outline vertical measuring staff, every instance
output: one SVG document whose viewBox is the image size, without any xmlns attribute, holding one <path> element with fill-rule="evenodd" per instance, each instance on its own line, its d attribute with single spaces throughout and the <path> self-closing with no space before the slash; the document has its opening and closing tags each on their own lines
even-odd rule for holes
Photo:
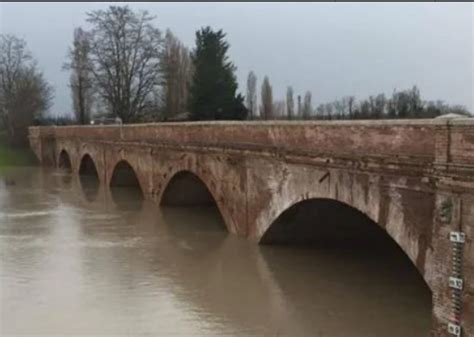
<svg viewBox="0 0 474 337">
<path fill-rule="evenodd" d="M 449 278 L 449 286 L 451 289 L 451 298 L 452 310 L 450 320 L 448 324 L 448 332 L 452 335 L 459 337 L 462 335 L 461 321 L 462 313 L 462 301 L 463 279 L 463 246 L 465 242 L 465 234 L 461 232 L 450 232 L 450 240 L 452 243 L 452 260 L 451 275 Z"/>
</svg>

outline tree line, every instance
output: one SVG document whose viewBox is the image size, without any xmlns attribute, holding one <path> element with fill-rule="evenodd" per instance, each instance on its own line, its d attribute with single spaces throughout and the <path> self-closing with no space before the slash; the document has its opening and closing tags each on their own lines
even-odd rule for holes
<svg viewBox="0 0 474 337">
<path fill-rule="evenodd" d="M 287 87 L 285 100 L 273 100 L 273 90 L 268 77 L 264 77 L 260 92 L 260 105 L 258 104 L 257 83 L 257 77 L 252 70 L 247 76 L 247 90 L 246 103 L 249 119 L 264 120 L 278 119 L 289 120 L 329 120 L 352 119 L 398 119 L 431 118 L 450 113 L 471 117 L 470 112 L 462 105 L 450 105 L 440 100 L 435 101 L 423 100 L 417 86 L 404 90 L 394 90 L 389 98 L 383 93 L 372 95 L 365 99 L 358 100 L 353 96 L 348 96 L 326 103 L 322 103 L 314 107 L 312 103 L 312 95 L 311 91 L 306 91 L 302 99 L 301 95 L 296 95 L 296 105 L 292 86 Z"/>
<path fill-rule="evenodd" d="M 87 21 L 91 29 L 76 28 L 74 35 L 74 39 L 65 68 L 71 71 L 70 87 L 73 99 L 73 108 L 77 120 L 82 123 L 88 123 L 93 110 L 109 116 L 118 117 L 125 123 L 164 120 L 171 120 L 176 118 L 196 120 L 217 119 L 245 119 L 247 111 L 243 103 L 243 96 L 237 93 L 237 83 L 234 64 L 229 61 L 227 54 L 229 47 L 222 30 L 215 31 L 208 27 L 203 28 L 196 32 L 196 47 L 191 52 L 169 29 L 164 33 L 153 24 L 155 18 L 146 11 L 134 11 L 127 6 L 111 6 L 106 10 L 100 10 L 87 13 Z"/>
<path fill-rule="evenodd" d="M 0 35 L 0 130 L 5 130 L 10 139 L 25 140 L 28 125 L 50 123 L 63 125 L 68 123 L 89 124 L 92 118 L 101 117 L 119 118 L 124 123 L 183 120 L 303 119 L 366 119 L 389 118 L 428 118 L 451 112 L 469 114 L 464 107 L 447 105 L 440 101 L 432 102 L 422 101 L 418 87 L 394 92 L 390 98 L 381 93 L 359 101 L 350 96 L 313 107 L 311 91 L 303 95 L 295 95 L 292 87 L 288 87 L 285 99 L 275 101 L 269 78 L 265 75 L 258 95 L 257 77 L 254 72 L 250 72 L 247 79 L 246 97 L 239 93 L 236 75 L 236 67 L 227 54 L 230 46 L 223 31 L 205 27 L 196 31 L 194 48 L 190 50 L 168 29 L 164 32 L 155 25 L 155 18 L 147 11 L 135 11 L 127 6 L 111 6 L 104 10 L 97 10 L 86 13 L 87 29 L 79 26 L 74 30 L 72 40 L 63 69 L 70 74 L 69 82 L 74 120 L 48 118 L 48 112 L 54 96 L 52 86 L 48 84 L 23 40 L 11 35 Z"/>
<path fill-rule="evenodd" d="M 128 6 L 111 6 L 105 10 L 86 12 L 88 28 L 78 27 L 74 30 L 72 43 L 62 69 L 70 72 L 69 86 L 72 98 L 72 109 L 75 117 L 69 123 L 89 124 L 92 117 L 118 117 L 124 123 L 176 120 L 242 120 L 247 118 L 247 109 L 244 104 L 244 98 L 238 91 L 235 66 L 228 58 L 229 45 L 222 30 L 216 31 L 207 26 L 196 31 L 196 46 L 190 51 L 169 29 L 163 32 L 154 24 L 155 17 L 147 11 L 134 11 Z M 62 117 L 58 120 L 47 115 L 53 99 L 53 88 L 47 83 L 23 40 L 11 35 L 1 35 L 0 44 L 0 129 L 7 130 L 10 139 L 18 138 L 25 141 L 28 125 L 53 123 L 64 125 L 68 120 Z"/>
</svg>

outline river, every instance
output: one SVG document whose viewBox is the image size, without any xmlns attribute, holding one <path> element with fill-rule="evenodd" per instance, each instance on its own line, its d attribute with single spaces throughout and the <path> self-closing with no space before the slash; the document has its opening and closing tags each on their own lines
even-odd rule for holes
<svg viewBox="0 0 474 337">
<path fill-rule="evenodd" d="M 3 169 L 0 181 L 0 336 L 7 336 L 217 336 L 408 337 L 428 337 L 431 325 L 431 293 L 405 256 L 378 248 L 376 252 L 321 247 L 261 246 L 227 233 L 217 210 L 210 208 L 166 208 L 149 201 L 138 201 L 137 195 L 126 189 L 119 190 L 120 200 L 113 199 L 104 186 L 97 187 L 97 196 L 91 198 L 78 179 L 58 170 L 35 167 Z"/>
</svg>

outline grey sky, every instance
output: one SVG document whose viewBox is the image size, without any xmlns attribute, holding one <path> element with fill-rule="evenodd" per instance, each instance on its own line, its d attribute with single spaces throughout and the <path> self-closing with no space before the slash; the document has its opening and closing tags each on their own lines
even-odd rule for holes
<svg viewBox="0 0 474 337">
<path fill-rule="evenodd" d="M 227 32 L 231 58 L 238 68 L 239 90 L 244 94 L 247 74 L 251 69 L 257 73 L 259 88 L 264 75 L 268 75 L 273 86 L 275 99 L 283 99 L 288 85 L 292 85 L 297 94 L 310 90 L 313 94 L 313 105 L 330 101 L 350 94 L 362 98 L 382 92 L 390 95 L 394 88 L 405 89 L 417 84 L 424 99 L 441 99 L 452 104 L 462 104 L 474 111 L 474 79 L 473 70 L 474 48 L 474 6 L 470 3 L 432 3 L 425 3 L 236 3 L 131 3 L 132 8 L 147 9 L 157 17 L 156 22 L 161 29 L 169 28 L 188 46 L 193 47 L 195 31 L 206 24 Z M 0 32 L 14 34 L 25 39 L 47 78 L 55 88 L 55 104 L 52 109 L 53 114 L 69 113 L 71 103 L 68 86 L 68 73 L 61 70 L 68 48 L 71 43 L 74 26 L 85 25 L 86 11 L 107 7 L 108 3 L 0 3 Z"/>
</svg>

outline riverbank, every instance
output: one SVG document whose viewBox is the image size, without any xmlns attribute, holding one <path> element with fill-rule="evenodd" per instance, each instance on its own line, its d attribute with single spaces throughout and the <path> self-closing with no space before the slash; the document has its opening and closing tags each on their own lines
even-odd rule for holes
<svg viewBox="0 0 474 337">
<path fill-rule="evenodd" d="M 34 154 L 29 147 L 25 146 L 23 147 L 17 146 L 13 146 L 9 145 L 7 138 L 5 134 L 0 133 L 0 167 L 15 166 L 32 166 L 36 164 L 37 160 Z"/>
</svg>

